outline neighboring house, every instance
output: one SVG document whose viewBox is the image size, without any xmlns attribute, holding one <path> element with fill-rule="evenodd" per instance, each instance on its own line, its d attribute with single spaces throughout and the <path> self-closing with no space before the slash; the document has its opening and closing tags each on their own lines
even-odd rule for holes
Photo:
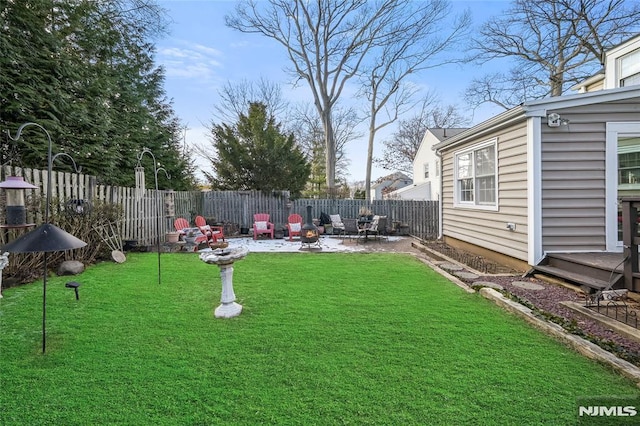
<svg viewBox="0 0 640 426">
<path fill-rule="evenodd" d="M 441 232 L 447 243 L 492 256 L 514 266 L 539 265 L 548 253 L 609 252 L 622 252 L 618 226 L 618 198 L 624 195 L 640 195 L 640 85 L 631 86 L 527 102 L 447 139 L 434 147 L 442 159 L 441 170 L 443 182 L 441 209 Z"/>
<path fill-rule="evenodd" d="M 605 68 L 590 78 L 572 87 L 572 89 L 582 93 L 628 86 L 640 84 L 640 34 L 605 52 Z"/>
<path fill-rule="evenodd" d="M 426 131 L 424 136 L 413 160 L 413 184 L 390 193 L 385 198 L 392 198 L 418 200 L 440 200 L 440 164 L 433 147 L 437 144 L 467 129 L 465 128 L 433 128 Z"/>
<path fill-rule="evenodd" d="M 400 172 L 398 172 L 379 178 L 371 187 L 370 200 L 382 200 L 384 195 L 394 190 L 408 186 L 412 183 L 412 179 Z"/>
</svg>

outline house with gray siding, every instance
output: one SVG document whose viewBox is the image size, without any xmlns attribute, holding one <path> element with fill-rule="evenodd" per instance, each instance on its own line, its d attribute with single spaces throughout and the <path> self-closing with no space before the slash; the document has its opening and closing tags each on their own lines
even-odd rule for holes
<svg viewBox="0 0 640 426">
<path fill-rule="evenodd" d="M 433 146 L 441 168 L 441 234 L 447 243 L 498 259 L 521 269 L 540 264 L 550 253 L 622 253 L 619 223 L 619 198 L 631 195 L 640 196 L 640 84 L 616 88 L 527 102 L 455 135 Z"/>
</svg>

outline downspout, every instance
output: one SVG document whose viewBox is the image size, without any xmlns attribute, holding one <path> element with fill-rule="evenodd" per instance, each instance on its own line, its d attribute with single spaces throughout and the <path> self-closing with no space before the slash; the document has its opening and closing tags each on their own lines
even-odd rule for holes
<svg viewBox="0 0 640 426">
<path fill-rule="evenodd" d="M 443 167 L 442 154 L 439 149 L 435 149 L 435 153 L 438 160 L 439 166 L 439 178 L 438 205 L 438 239 L 443 239 L 443 195 Z"/>
</svg>

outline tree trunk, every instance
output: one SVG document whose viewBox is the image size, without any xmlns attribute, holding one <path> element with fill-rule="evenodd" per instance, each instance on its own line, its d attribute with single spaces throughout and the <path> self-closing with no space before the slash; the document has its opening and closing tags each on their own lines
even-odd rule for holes
<svg viewBox="0 0 640 426">
<path fill-rule="evenodd" d="M 331 107 L 326 107 L 323 112 L 322 117 L 324 127 L 326 156 L 326 181 L 328 196 L 330 198 L 335 198 L 337 192 L 335 186 L 336 159 L 335 138 L 331 117 Z"/>
<path fill-rule="evenodd" d="M 370 122 L 369 131 L 368 143 L 368 147 L 366 161 L 367 161 L 366 166 L 365 189 L 365 200 L 370 203 L 371 199 L 371 185 L 372 163 L 375 133 L 375 117 L 374 115 Z"/>
</svg>

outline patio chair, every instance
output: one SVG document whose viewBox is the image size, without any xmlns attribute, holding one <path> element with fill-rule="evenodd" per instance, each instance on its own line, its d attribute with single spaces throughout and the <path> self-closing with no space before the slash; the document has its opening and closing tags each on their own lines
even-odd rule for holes
<svg viewBox="0 0 640 426">
<path fill-rule="evenodd" d="M 344 228 L 343 229 L 343 242 L 347 235 L 351 236 L 356 235 L 359 241 L 360 236 L 364 235 L 364 229 L 359 227 L 356 219 L 345 218 L 343 221 Z"/>
<path fill-rule="evenodd" d="M 185 219 L 180 217 L 174 220 L 174 227 L 179 234 L 181 239 L 186 241 L 188 237 L 191 238 L 190 234 L 198 231 L 191 228 L 189 222 Z M 198 235 L 193 235 L 194 239 L 193 240 L 194 247 L 194 251 L 197 251 L 199 244 L 207 241 L 207 236 L 200 234 Z M 191 244 L 188 240 L 186 244 Z"/>
<path fill-rule="evenodd" d="M 177 232 L 182 236 L 186 235 L 190 226 L 189 222 L 185 219 L 181 217 L 174 219 L 174 227 Z"/>
<path fill-rule="evenodd" d="M 301 215 L 297 214 L 292 214 L 288 216 L 286 227 L 287 225 L 289 236 L 289 240 L 292 241 L 292 236 L 300 236 L 302 232 L 302 227 L 303 219 Z"/>
<path fill-rule="evenodd" d="M 386 234 L 386 226 L 387 216 L 381 216 L 375 215 L 370 225 L 366 230 L 366 234 L 375 236 L 376 240 L 384 234 Z"/>
<path fill-rule="evenodd" d="M 254 214 L 253 232 L 253 236 L 254 240 L 257 239 L 258 235 L 267 234 L 272 240 L 274 237 L 274 224 L 270 222 L 270 215 L 265 213 Z"/>
<path fill-rule="evenodd" d="M 207 236 L 207 241 L 217 242 L 220 239 L 225 242 L 224 232 L 222 226 L 211 226 L 207 224 L 205 218 L 202 216 L 196 216 L 195 221 L 196 226 L 198 227 L 203 234 Z"/>
<path fill-rule="evenodd" d="M 329 215 L 330 217 L 334 235 L 335 234 L 337 230 L 337 235 L 344 234 L 345 230 L 345 226 L 344 223 L 339 214 L 335 214 L 333 215 Z"/>
</svg>

